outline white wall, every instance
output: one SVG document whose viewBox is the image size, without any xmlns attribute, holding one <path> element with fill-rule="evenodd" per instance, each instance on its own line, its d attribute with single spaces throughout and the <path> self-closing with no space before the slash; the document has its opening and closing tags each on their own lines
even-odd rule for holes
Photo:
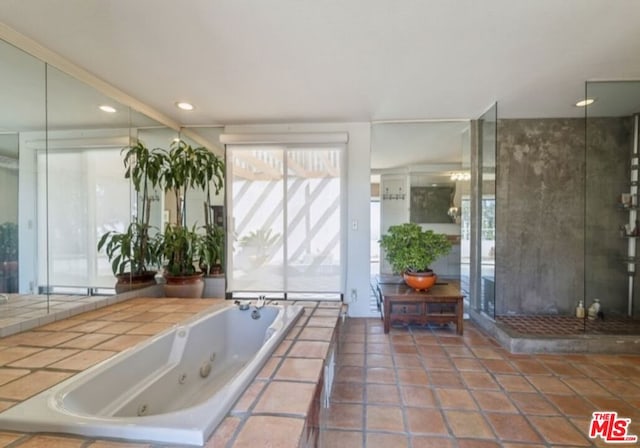
<svg viewBox="0 0 640 448">
<path fill-rule="evenodd" d="M 346 207 L 347 245 L 345 253 L 346 261 L 343 266 L 346 280 L 344 292 L 345 302 L 349 303 L 349 315 L 353 317 L 362 317 L 371 315 L 369 308 L 370 284 L 370 249 L 369 245 L 370 215 L 370 123 L 309 123 L 307 124 L 248 125 L 225 126 L 225 133 L 233 134 L 254 133 L 300 133 L 347 132 L 349 137 L 347 145 L 347 203 Z M 351 296 L 351 290 L 355 291 L 356 299 L 352 301 Z M 352 228 L 353 222 L 357 222 L 357 231 Z"/>
</svg>

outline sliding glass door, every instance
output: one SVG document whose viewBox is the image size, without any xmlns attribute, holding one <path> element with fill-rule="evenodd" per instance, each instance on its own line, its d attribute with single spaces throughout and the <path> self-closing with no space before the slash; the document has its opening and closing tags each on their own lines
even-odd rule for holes
<svg viewBox="0 0 640 448">
<path fill-rule="evenodd" d="M 227 147 L 227 199 L 230 235 L 228 253 L 228 291 L 235 293 L 248 292 L 285 294 L 289 297 L 301 298 L 308 294 L 331 293 L 338 297 L 342 289 L 341 258 L 342 236 L 342 164 L 343 150 L 341 146 L 258 145 L 232 145 Z"/>
</svg>

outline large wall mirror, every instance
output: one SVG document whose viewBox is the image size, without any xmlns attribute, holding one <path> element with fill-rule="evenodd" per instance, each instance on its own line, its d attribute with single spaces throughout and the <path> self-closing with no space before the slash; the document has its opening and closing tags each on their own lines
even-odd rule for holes
<svg viewBox="0 0 640 448">
<path fill-rule="evenodd" d="M 106 96 L 94 88 L 5 42 L 0 40 L 0 95 L 3 99 L 0 109 L 0 306 L 6 307 L 0 330 L 21 325 L 24 319 L 37 320 L 42 312 L 47 314 L 72 308 L 77 297 L 89 304 L 92 296 L 113 293 L 115 280 L 110 259 L 96 247 L 101 235 L 109 231 L 123 231 L 138 214 L 138 196 L 125 176 L 121 150 L 139 139 L 149 147 L 167 148 L 179 133 Z M 163 225 L 165 202 L 163 192 L 154 192 L 150 225 L 159 232 Z"/>
<path fill-rule="evenodd" d="M 25 132 L 43 132 L 46 127 L 46 88 L 45 77 L 46 67 L 43 62 L 7 43 L 0 41 L 0 96 L 3 100 L 0 104 L 0 295 L 0 302 L 6 303 L 10 294 L 37 292 L 36 265 L 32 254 L 37 248 L 37 222 L 34 218 L 36 202 L 20 203 L 20 192 L 29 191 L 35 196 L 36 185 L 29 180 L 35 170 L 35 161 L 24 155 L 19 142 Z"/>
<path fill-rule="evenodd" d="M 407 222 L 416 222 L 424 228 L 447 234 L 454 245 L 450 255 L 439 258 L 432 268 L 443 281 L 459 282 L 464 290 L 468 282 L 469 258 L 470 156 L 470 121 L 440 121 L 438 122 L 377 123 L 372 126 L 371 157 L 371 193 L 371 274 L 391 274 L 391 269 L 380 250 L 378 241 L 390 226 Z"/>
</svg>

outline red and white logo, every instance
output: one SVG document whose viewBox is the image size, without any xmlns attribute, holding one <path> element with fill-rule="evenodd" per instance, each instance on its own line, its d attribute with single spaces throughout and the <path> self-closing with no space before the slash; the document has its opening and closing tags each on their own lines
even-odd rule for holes
<svg viewBox="0 0 640 448">
<path fill-rule="evenodd" d="M 593 412 L 589 432 L 589 438 L 593 439 L 600 437 L 607 443 L 635 443 L 639 440 L 637 436 L 628 434 L 628 427 L 631 422 L 631 418 L 618 418 L 617 412 L 612 412 L 606 411 L 604 412 Z"/>
</svg>

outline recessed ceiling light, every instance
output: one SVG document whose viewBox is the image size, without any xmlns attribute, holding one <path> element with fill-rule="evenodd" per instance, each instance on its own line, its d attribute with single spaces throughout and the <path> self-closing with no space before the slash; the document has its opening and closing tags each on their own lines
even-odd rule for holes
<svg viewBox="0 0 640 448">
<path fill-rule="evenodd" d="M 591 98 L 586 98 L 586 99 L 579 101 L 575 104 L 578 107 L 585 107 L 595 102 L 595 99 Z"/>
<path fill-rule="evenodd" d="M 194 109 L 194 106 L 191 104 L 187 102 L 176 102 L 176 106 L 181 109 L 186 111 L 190 111 Z"/>
<path fill-rule="evenodd" d="M 104 112 L 109 113 L 115 113 L 116 111 L 117 110 L 113 107 L 108 105 L 102 105 L 98 108 Z"/>
</svg>

